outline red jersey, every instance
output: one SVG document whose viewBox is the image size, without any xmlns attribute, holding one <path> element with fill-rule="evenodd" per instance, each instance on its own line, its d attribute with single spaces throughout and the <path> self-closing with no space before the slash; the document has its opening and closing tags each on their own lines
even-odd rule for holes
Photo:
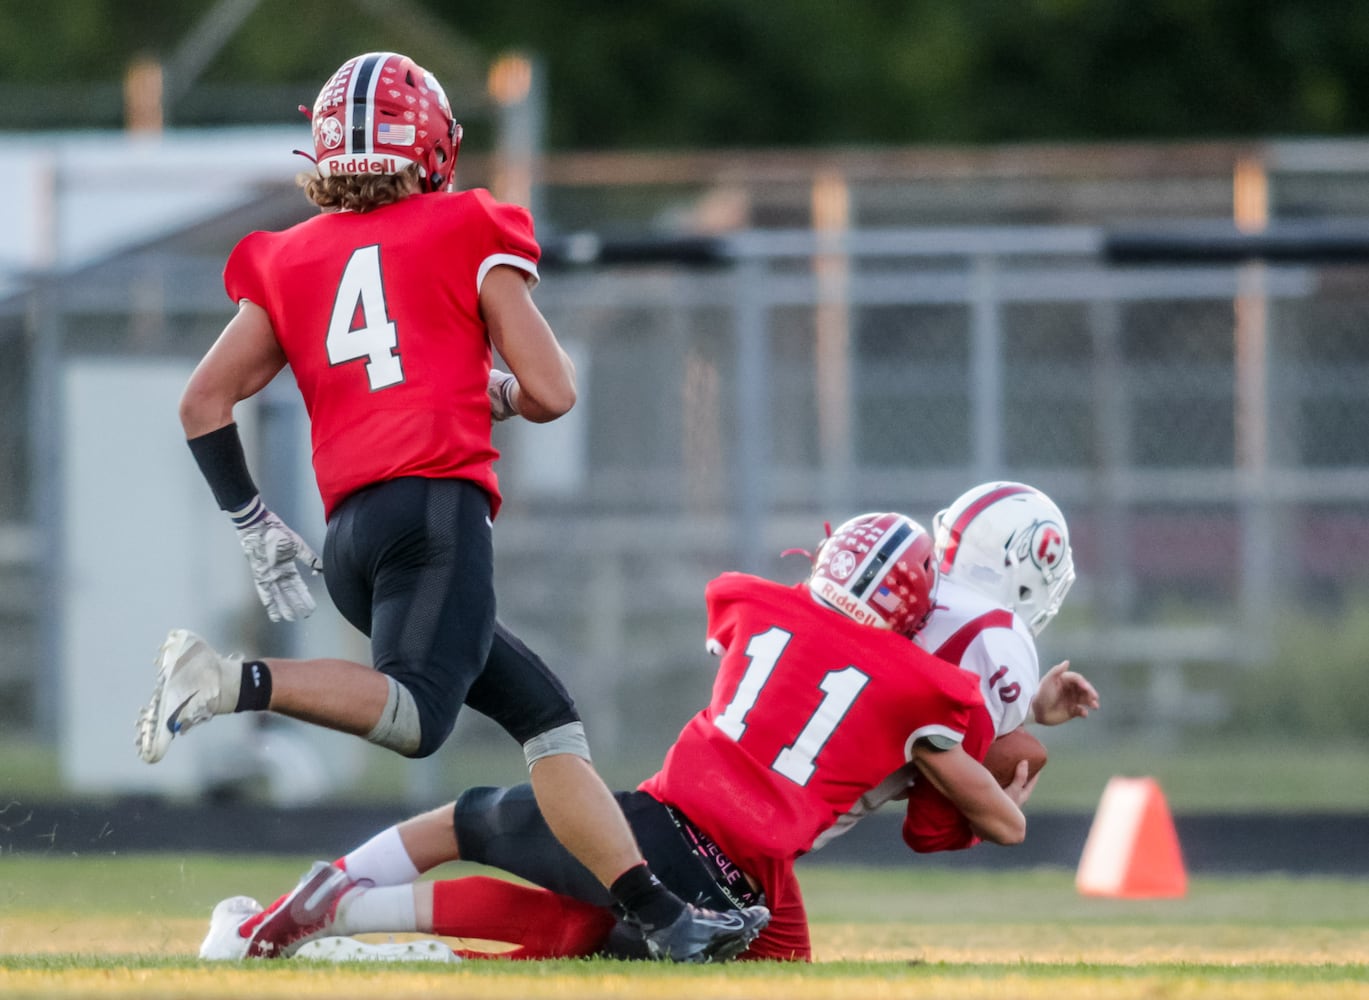
<svg viewBox="0 0 1369 1000">
<path fill-rule="evenodd" d="M 929 656 L 902 636 L 860 625 L 813 600 L 804 584 L 788 587 L 744 574 L 727 573 L 711 582 L 706 590 L 710 646 L 723 654 L 709 706 L 688 723 L 667 754 L 662 770 L 641 785 L 642 790 L 679 809 L 708 834 L 732 860 L 761 883 L 774 919 L 747 957 L 805 957 L 807 932 L 791 864 L 868 791 L 909 761 L 914 741 L 925 736 L 949 745 L 966 741 L 966 750 L 981 759 L 991 734 L 971 721 L 984 713 L 977 677 Z"/>
<path fill-rule="evenodd" d="M 404 476 L 469 479 L 489 492 L 492 517 L 500 506 L 487 387 L 493 351 L 479 307 L 479 287 L 490 268 L 503 264 L 519 267 L 536 280 L 540 252 L 527 210 L 495 201 L 486 190 L 421 194 L 366 213 L 330 212 L 321 214 L 282 232 L 253 232 L 236 245 L 225 267 L 225 288 L 233 301 L 249 300 L 266 309 L 310 416 L 314 470 L 326 515 L 358 488 Z"/>
</svg>

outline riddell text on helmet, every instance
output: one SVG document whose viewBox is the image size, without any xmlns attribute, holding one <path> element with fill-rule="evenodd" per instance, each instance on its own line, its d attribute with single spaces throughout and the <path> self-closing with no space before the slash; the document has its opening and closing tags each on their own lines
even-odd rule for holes
<svg viewBox="0 0 1369 1000">
<path fill-rule="evenodd" d="M 355 155 L 344 157 L 331 157 L 321 162 L 319 167 L 326 168 L 327 175 L 350 174 L 364 174 L 368 173 L 385 174 L 397 173 L 401 170 L 399 158 L 391 156 L 375 156 Z"/>
<path fill-rule="evenodd" d="M 873 625 L 878 623 L 878 618 L 870 609 L 857 601 L 846 592 L 829 580 L 819 578 L 817 588 L 818 596 L 843 612 L 860 624 Z"/>
</svg>

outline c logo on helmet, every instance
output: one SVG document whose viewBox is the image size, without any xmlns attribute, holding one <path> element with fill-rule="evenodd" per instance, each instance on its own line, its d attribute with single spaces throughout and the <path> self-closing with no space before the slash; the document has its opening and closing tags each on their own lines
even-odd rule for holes
<svg viewBox="0 0 1369 1000">
<path fill-rule="evenodd" d="M 848 551 L 843 550 L 834 554 L 828 565 L 828 570 L 834 578 L 843 580 L 849 577 L 854 570 L 856 565 L 855 557 Z"/>
<path fill-rule="evenodd" d="M 1056 567 L 1064 552 L 1064 537 L 1060 527 L 1052 522 L 1039 522 L 1035 527 L 1031 538 L 1030 555 L 1035 565 L 1043 569 Z"/>
<path fill-rule="evenodd" d="M 319 140 L 325 149 L 334 149 L 342 144 L 344 135 L 343 127 L 336 117 L 329 116 L 318 121 Z"/>
</svg>

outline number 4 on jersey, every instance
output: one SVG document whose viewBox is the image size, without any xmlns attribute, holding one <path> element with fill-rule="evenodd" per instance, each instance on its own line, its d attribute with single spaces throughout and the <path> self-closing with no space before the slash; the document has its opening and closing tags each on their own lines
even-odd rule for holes
<svg viewBox="0 0 1369 1000">
<path fill-rule="evenodd" d="M 389 319 L 380 264 L 380 246 L 372 245 L 359 248 L 353 252 L 339 281 L 326 339 L 327 356 L 331 365 L 338 365 L 363 358 L 367 358 L 366 371 L 372 392 L 404 381 L 402 365 L 397 352 L 397 332 L 395 323 Z"/>
</svg>

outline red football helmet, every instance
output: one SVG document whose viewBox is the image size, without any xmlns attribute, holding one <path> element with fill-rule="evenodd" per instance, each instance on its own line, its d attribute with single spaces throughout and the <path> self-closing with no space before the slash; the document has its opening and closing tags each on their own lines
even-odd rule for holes
<svg viewBox="0 0 1369 1000">
<path fill-rule="evenodd" d="M 420 166 L 427 192 L 449 187 L 463 130 L 454 120 L 447 97 L 435 77 L 405 56 L 394 52 L 371 52 L 350 59 L 339 68 L 319 92 L 311 116 L 315 155 L 321 176 L 400 172 L 412 163 Z"/>
<path fill-rule="evenodd" d="M 816 551 L 808 585 L 815 598 L 860 623 L 910 636 L 923 626 L 934 605 L 938 577 L 933 558 L 933 538 L 917 522 L 897 513 L 869 513 L 847 520 Z"/>
</svg>

